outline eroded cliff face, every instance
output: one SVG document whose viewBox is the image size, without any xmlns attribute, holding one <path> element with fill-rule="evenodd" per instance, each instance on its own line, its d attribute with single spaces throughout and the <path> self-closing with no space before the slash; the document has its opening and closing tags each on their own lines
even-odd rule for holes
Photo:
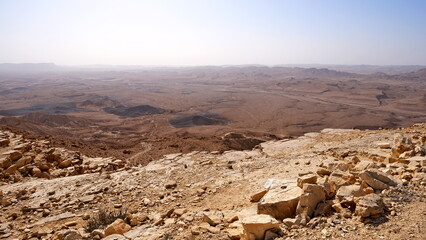
<svg viewBox="0 0 426 240">
<path fill-rule="evenodd" d="M 103 158 L 90 158 L 76 151 L 51 147 L 49 142 L 44 140 L 26 140 L 24 136 L 5 131 L 0 133 L 0 160 L 1 176 L 0 197 L 2 207 L 0 211 L 0 238 L 7 239 L 250 239 L 314 239 L 318 238 L 373 239 L 420 239 L 424 237 L 426 205 L 424 201 L 426 184 L 426 124 L 417 124 L 409 128 L 372 131 L 333 129 L 325 129 L 317 133 L 309 133 L 295 139 L 263 142 L 252 150 L 219 152 L 193 152 L 186 154 L 170 154 L 143 167 L 130 166 L 125 159 Z"/>
</svg>

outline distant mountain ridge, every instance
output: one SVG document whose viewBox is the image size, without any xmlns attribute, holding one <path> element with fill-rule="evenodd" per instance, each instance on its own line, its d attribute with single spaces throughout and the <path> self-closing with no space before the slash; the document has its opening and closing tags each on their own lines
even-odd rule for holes
<svg viewBox="0 0 426 240">
<path fill-rule="evenodd" d="M 4 63 L 0 64 L 0 71 L 3 72 L 23 72 L 36 71 L 36 72 L 43 71 L 49 71 L 60 70 L 64 68 L 56 65 L 57 64 L 51 63 L 22 63 L 18 64 L 10 63 Z"/>
<path fill-rule="evenodd" d="M 304 71 L 305 75 L 317 74 L 322 77 L 331 76 L 348 76 L 351 74 L 374 75 L 395 75 L 409 73 L 418 71 L 422 69 L 426 69 L 426 66 L 418 65 L 343 65 L 321 64 L 291 64 L 271 65 L 253 64 L 231 65 L 211 65 L 189 66 L 157 66 L 135 65 L 104 65 L 100 64 L 90 65 L 81 65 L 71 66 L 57 65 L 54 63 L 0 63 L 0 72 L 38 72 L 61 71 L 129 71 L 152 70 L 167 70 L 182 69 L 184 70 L 199 69 L 213 70 L 218 69 L 225 69 L 232 70 L 253 68 L 254 69 L 261 69 L 265 68 L 274 69 L 280 69 L 289 72 L 300 73 Z"/>
</svg>

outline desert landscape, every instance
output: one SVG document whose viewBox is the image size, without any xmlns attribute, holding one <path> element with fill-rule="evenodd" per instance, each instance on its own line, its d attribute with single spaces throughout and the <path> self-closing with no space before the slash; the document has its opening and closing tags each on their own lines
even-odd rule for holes
<svg viewBox="0 0 426 240">
<path fill-rule="evenodd" d="M 426 30 L 426 1 L 370 0 L 345 1 L 331 0 L 282 0 L 278 1 L 242 0 L 71 0 L 0 0 L 0 240 L 303 240 L 307 239 L 378 240 L 385 239 L 426 240 Z"/>
<path fill-rule="evenodd" d="M 284 239 L 423 239 L 425 223 L 426 144 L 426 108 L 426 69 L 392 75 L 384 73 L 368 74 L 352 73 L 326 69 L 287 67 L 243 66 L 102 70 L 63 69 L 52 64 L 30 64 L 30 71 L 3 70 L 0 74 L 1 89 L 0 128 L 0 188 L 1 212 L 0 239 L 58 239 L 62 240 L 85 239 L 224 239 L 261 240 Z M 29 65 L 13 66 L 26 69 Z"/>
<path fill-rule="evenodd" d="M 391 75 L 384 73 L 366 74 L 352 73 L 326 69 L 286 67 L 246 66 L 165 68 L 114 70 L 66 68 L 49 64 L 21 66 L 24 70 L 18 72 L 6 64 L 0 74 L 0 124 L 12 129 L 23 130 L 40 137 L 47 137 L 55 144 L 77 150 L 92 156 L 112 156 L 131 159 L 136 164 L 145 164 L 166 154 L 179 152 L 186 153 L 196 150 L 204 151 L 249 150 L 262 141 L 299 136 L 307 132 L 318 131 L 324 128 L 340 128 L 371 129 L 404 127 L 426 120 L 426 70 L 421 68 L 415 71 Z"/>
</svg>

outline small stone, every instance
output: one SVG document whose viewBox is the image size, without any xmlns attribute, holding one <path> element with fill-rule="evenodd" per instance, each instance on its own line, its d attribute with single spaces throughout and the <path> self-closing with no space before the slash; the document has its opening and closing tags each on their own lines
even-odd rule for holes
<svg viewBox="0 0 426 240">
<path fill-rule="evenodd" d="M 72 226 L 76 226 L 77 225 L 77 221 L 68 221 L 70 222 L 65 222 L 65 226 L 69 227 Z"/>
<path fill-rule="evenodd" d="M 94 201 L 95 197 L 95 195 L 85 195 L 87 196 L 80 197 L 78 200 L 81 202 L 86 204 L 91 202 Z"/>
<path fill-rule="evenodd" d="M 181 216 L 187 212 L 187 209 L 181 208 L 177 209 L 176 208 L 173 212 L 173 214 L 177 216 Z"/>
<path fill-rule="evenodd" d="M 215 226 L 222 223 L 223 215 L 221 212 L 211 213 L 213 212 L 207 212 L 203 214 L 203 221 L 208 223 L 212 226 Z"/>
<path fill-rule="evenodd" d="M 327 203 L 319 203 L 316 207 L 314 214 L 314 216 L 322 216 L 328 214 L 331 210 L 331 206 Z"/>
<path fill-rule="evenodd" d="M 63 234 L 62 235 L 62 239 L 65 240 L 80 240 L 84 239 L 82 237 L 78 232 L 74 230 L 69 230 L 71 231 L 68 231 Z"/>
<path fill-rule="evenodd" d="M 172 189 L 177 187 L 177 182 L 173 180 L 168 181 L 165 185 L 165 188 L 168 189 Z"/>
<path fill-rule="evenodd" d="M 10 142 L 10 140 L 8 139 L 0 138 L 0 146 L 3 147 L 8 146 Z"/>
<path fill-rule="evenodd" d="M 380 142 L 376 144 L 377 147 L 383 149 L 389 149 L 391 148 L 391 144 L 388 142 Z"/>
<path fill-rule="evenodd" d="M 250 197 L 250 201 L 252 202 L 256 202 L 260 201 L 260 199 L 269 191 L 266 189 L 264 189 L 254 194 Z"/>
<path fill-rule="evenodd" d="M 131 229 L 131 226 L 130 226 L 123 221 L 123 219 L 118 219 L 114 221 L 114 222 L 107 226 L 104 232 L 104 235 L 105 237 L 113 234 L 118 234 L 122 235 Z"/>
<path fill-rule="evenodd" d="M 173 218 L 167 218 L 169 219 L 165 219 L 164 222 L 164 226 L 167 227 L 171 226 L 171 225 L 175 224 L 175 219 Z"/>
<path fill-rule="evenodd" d="M 227 231 L 227 236 L 228 234 L 229 239 L 233 240 L 237 240 L 241 239 L 241 234 L 242 236 L 243 232 L 241 229 L 234 228 L 229 229 L 225 230 Z"/>
<path fill-rule="evenodd" d="M 66 168 L 71 166 L 72 164 L 72 160 L 70 159 L 66 159 L 68 160 L 65 160 L 59 163 L 58 166 L 60 168 Z"/>
<path fill-rule="evenodd" d="M 298 177 L 297 182 L 297 186 L 300 186 L 298 187 L 303 188 L 303 186 L 305 183 L 312 184 L 316 184 L 317 178 L 317 176 L 313 174 L 309 174 L 302 176 Z"/>
<path fill-rule="evenodd" d="M 316 172 L 318 175 L 330 175 L 331 173 L 331 171 L 325 168 L 318 168 Z"/>
<path fill-rule="evenodd" d="M 90 234 L 90 235 L 92 238 L 96 236 L 101 237 L 99 238 L 103 238 L 105 236 L 103 231 L 100 229 L 97 229 L 93 230 Z"/>
<path fill-rule="evenodd" d="M 5 152 L 1 155 L 5 156 L 13 162 L 18 160 L 19 159 L 23 156 L 21 152 L 16 150 L 12 150 Z"/>
</svg>

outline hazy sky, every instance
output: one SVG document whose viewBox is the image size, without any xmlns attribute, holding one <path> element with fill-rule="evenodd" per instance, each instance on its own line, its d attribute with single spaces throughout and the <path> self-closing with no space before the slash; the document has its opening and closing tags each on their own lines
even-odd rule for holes
<svg viewBox="0 0 426 240">
<path fill-rule="evenodd" d="M 306 64 L 310 63 L 333 64 L 426 64 L 426 1 L 422 0 L 382 0 L 338 0 L 334 1 L 320 0 L 300 0 L 286 1 L 260 0 L 256 1 L 244 0 L 165 0 L 139 1 L 121 0 L 114 1 L 102 0 L 0 0 L 0 62 L 52 62 L 65 65 L 102 64 L 175 65 L 270 64 Z"/>
</svg>

